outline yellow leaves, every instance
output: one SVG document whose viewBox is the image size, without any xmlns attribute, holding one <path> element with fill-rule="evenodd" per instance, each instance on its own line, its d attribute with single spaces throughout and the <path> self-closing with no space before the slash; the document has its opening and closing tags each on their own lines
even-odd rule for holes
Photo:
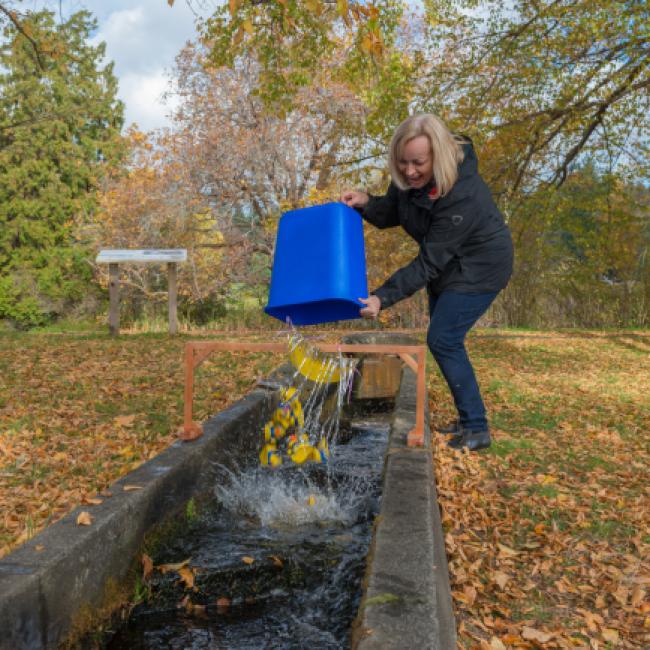
<svg viewBox="0 0 650 650">
<path fill-rule="evenodd" d="M 87 511 L 81 511 L 77 517 L 76 522 L 77 526 L 88 526 L 92 525 L 92 518 L 91 514 Z"/>
<path fill-rule="evenodd" d="M 322 12 L 323 5 L 322 4 L 322 0 L 304 0 L 304 4 L 309 11 L 318 15 Z"/>
<path fill-rule="evenodd" d="M 546 354 L 557 356 L 557 369 L 540 374 L 522 373 L 511 360 L 514 349 L 531 362 L 530 349 L 537 344 L 519 336 L 505 347 L 500 341 L 488 349 L 481 370 L 486 382 L 500 387 L 487 395 L 488 406 L 510 420 L 505 432 L 497 431 L 494 437 L 503 447 L 496 452 L 458 462 L 436 436 L 436 480 L 444 524 L 453 599 L 468 628 L 458 627 L 462 646 L 487 650 L 516 647 L 588 647 L 644 646 L 642 626 L 650 613 L 643 610 L 649 588 L 640 576 L 645 570 L 643 558 L 650 555 L 645 538 L 649 534 L 645 506 L 646 484 L 640 479 L 649 457 L 637 437 L 621 435 L 621 444 L 613 436 L 599 437 L 599 432 L 615 429 L 610 423 L 627 421 L 616 429 L 638 432 L 650 429 L 635 396 L 629 400 L 632 418 L 621 404 L 603 400 L 603 377 L 621 362 L 604 341 L 570 339 L 545 340 Z M 548 401 L 559 405 L 544 412 L 567 425 L 560 427 L 524 424 L 533 405 Z M 436 421 L 447 420 L 445 387 L 430 381 L 430 402 L 438 412 Z M 526 395 L 526 415 L 510 396 Z M 585 391 L 572 391 L 575 376 Z M 638 393 L 638 379 L 631 382 L 631 395 Z M 580 359 L 579 365 L 566 368 L 570 358 Z M 470 608 L 471 590 L 476 589 L 476 598 Z M 496 372 L 494 358 L 503 355 Z"/>
<path fill-rule="evenodd" d="M 254 28 L 252 23 L 251 20 L 247 19 L 242 22 L 242 27 L 247 34 L 251 35 L 254 33 Z"/>
<path fill-rule="evenodd" d="M 383 42 L 383 38 L 378 29 L 377 30 L 367 31 L 364 34 L 361 39 L 360 46 L 363 52 L 371 56 L 376 59 L 380 59 L 383 54 L 384 47 Z"/>
<path fill-rule="evenodd" d="M 255 559 L 253 557 L 249 556 L 243 556 L 241 559 L 244 564 L 251 565 L 255 562 Z"/>
</svg>

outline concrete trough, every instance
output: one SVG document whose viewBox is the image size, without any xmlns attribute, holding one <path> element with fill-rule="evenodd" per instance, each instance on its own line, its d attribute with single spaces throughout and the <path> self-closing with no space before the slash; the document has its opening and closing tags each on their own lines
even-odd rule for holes
<svg viewBox="0 0 650 650">
<path fill-rule="evenodd" d="M 179 515 L 190 499 L 210 495 L 214 487 L 214 462 L 227 458 L 249 458 L 258 451 L 260 426 L 269 416 L 277 398 L 274 387 L 286 381 L 291 369 L 283 366 L 262 386 L 204 424 L 204 436 L 190 443 L 178 442 L 112 485 L 101 506 L 81 506 L 0 561 L 0 650 L 55 648 L 66 643 L 74 645 L 74 635 L 85 631 L 83 621 L 96 620 L 118 602 L 116 595 L 128 583 L 142 551 L 145 536 Z M 396 402 L 384 472 L 381 512 L 377 519 L 367 567 L 364 594 L 352 637 L 352 646 L 361 650 L 403 648 L 444 649 L 456 647 L 446 559 L 435 488 L 428 430 L 425 448 L 413 450 L 406 447 L 406 435 L 415 422 L 415 373 L 404 368 Z M 94 516 L 91 526 L 76 525 L 77 515 L 86 509 Z"/>
</svg>

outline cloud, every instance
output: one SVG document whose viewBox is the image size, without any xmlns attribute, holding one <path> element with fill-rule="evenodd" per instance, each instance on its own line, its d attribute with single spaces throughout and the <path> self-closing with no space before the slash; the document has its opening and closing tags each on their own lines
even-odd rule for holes
<svg viewBox="0 0 650 650">
<path fill-rule="evenodd" d="M 88 9 L 98 19 L 98 28 L 92 39 L 93 44 L 106 42 L 106 62 L 114 61 L 114 72 L 119 82 L 118 96 L 125 104 L 126 125 L 136 122 L 143 131 L 170 125 L 167 116 L 173 107 L 163 104 L 162 94 L 167 90 L 168 79 L 176 56 L 188 40 L 194 40 L 197 35 L 195 24 L 196 16 L 194 12 L 200 9 L 205 17 L 214 10 L 216 3 L 201 2 L 199 7 L 194 3 L 194 11 L 183 0 L 177 0 L 172 8 L 163 0 L 62 0 L 61 11 L 64 18 L 81 9 Z M 48 8 L 59 15 L 59 2 L 52 0 L 40 0 L 35 8 Z"/>
<path fill-rule="evenodd" d="M 119 96 L 126 103 L 127 109 L 125 113 L 127 127 L 135 121 L 140 130 L 147 131 L 167 125 L 168 121 L 168 115 L 172 110 L 174 105 L 172 101 L 167 102 L 163 101 L 163 95 L 168 89 L 168 74 L 162 67 L 157 70 L 149 70 L 143 74 L 135 72 L 131 72 L 121 76 L 119 80 L 120 85 Z"/>
<path fill-rule="evenodd" d="M 115 73 L 119 81 L 119 95 L 125 104 L 126 125 L 135 121 L 142 130 L 149 130 L 167 125 L 170 108 L 164 104 L 162 97 L 168 86 L 168 78 L 176 56 L 187 41 L 196 37 L 193 14 L 182 1 L 172 8 L 161 0 L 132 0 L 127 8 L 117 7 L 101 20 L 98 31 L 93 40 L 106 42 L 106 59 L 115 61 Z"/>
</svg>

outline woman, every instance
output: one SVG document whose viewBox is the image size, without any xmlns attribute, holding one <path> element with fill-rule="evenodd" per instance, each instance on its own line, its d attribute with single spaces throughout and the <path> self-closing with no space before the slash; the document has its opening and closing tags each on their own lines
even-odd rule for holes
<svg viewBox="0 0 650 650">
<path fill-rule="evenodd" d="M 358 210 L 368 222 L 381 229 L 400 225 L 420 245 L 419 254 L 410 263 L 396 272 L 363 302 L 362 317 L 376 318 L 378 313 L 426 286 L 429 298 L 430 316 L 427 343 L 449 386 L 459 416 L 457 422 L 442 431 L 455 434 L 448 443 L 452 448 L 475 450 L 489 447 L 491 440 L 484 406 L 474 372 L 464 345 L 466 334 L 507 284 L 512 272 L 513 251 L 510 233 L 486 185 L 479 175 L 476 156 L 470 140 L 452 134 L 438 117 L 430 114 L 410 116 L 397 129 L 391 141 L 388 161 L 392 181 L 385 196 L 372 196 L 362 191 L 345 191 L 340 198 L 342 202 Z"/>
</svg>

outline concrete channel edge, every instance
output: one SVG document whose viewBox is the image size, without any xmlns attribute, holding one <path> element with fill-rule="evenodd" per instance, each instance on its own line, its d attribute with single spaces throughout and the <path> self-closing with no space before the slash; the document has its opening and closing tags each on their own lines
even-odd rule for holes
<svg viewBox="0 0 650 650">
<path fill-rule="evenodd" d="M 453 614 L 446 553 L 435 485 L 430 432 L 426 417 L 425 446 L 419 450 L 406 447 L 406 438 L 415 421 L 415 373 L 405 367 L 396 402 L 384 471 L 381 510 L 376 522 L 365 578 L 365 589 L 353 633 L 353 650 L 454 650 L 456 646 L 456 628 Z"/>
</svg>

